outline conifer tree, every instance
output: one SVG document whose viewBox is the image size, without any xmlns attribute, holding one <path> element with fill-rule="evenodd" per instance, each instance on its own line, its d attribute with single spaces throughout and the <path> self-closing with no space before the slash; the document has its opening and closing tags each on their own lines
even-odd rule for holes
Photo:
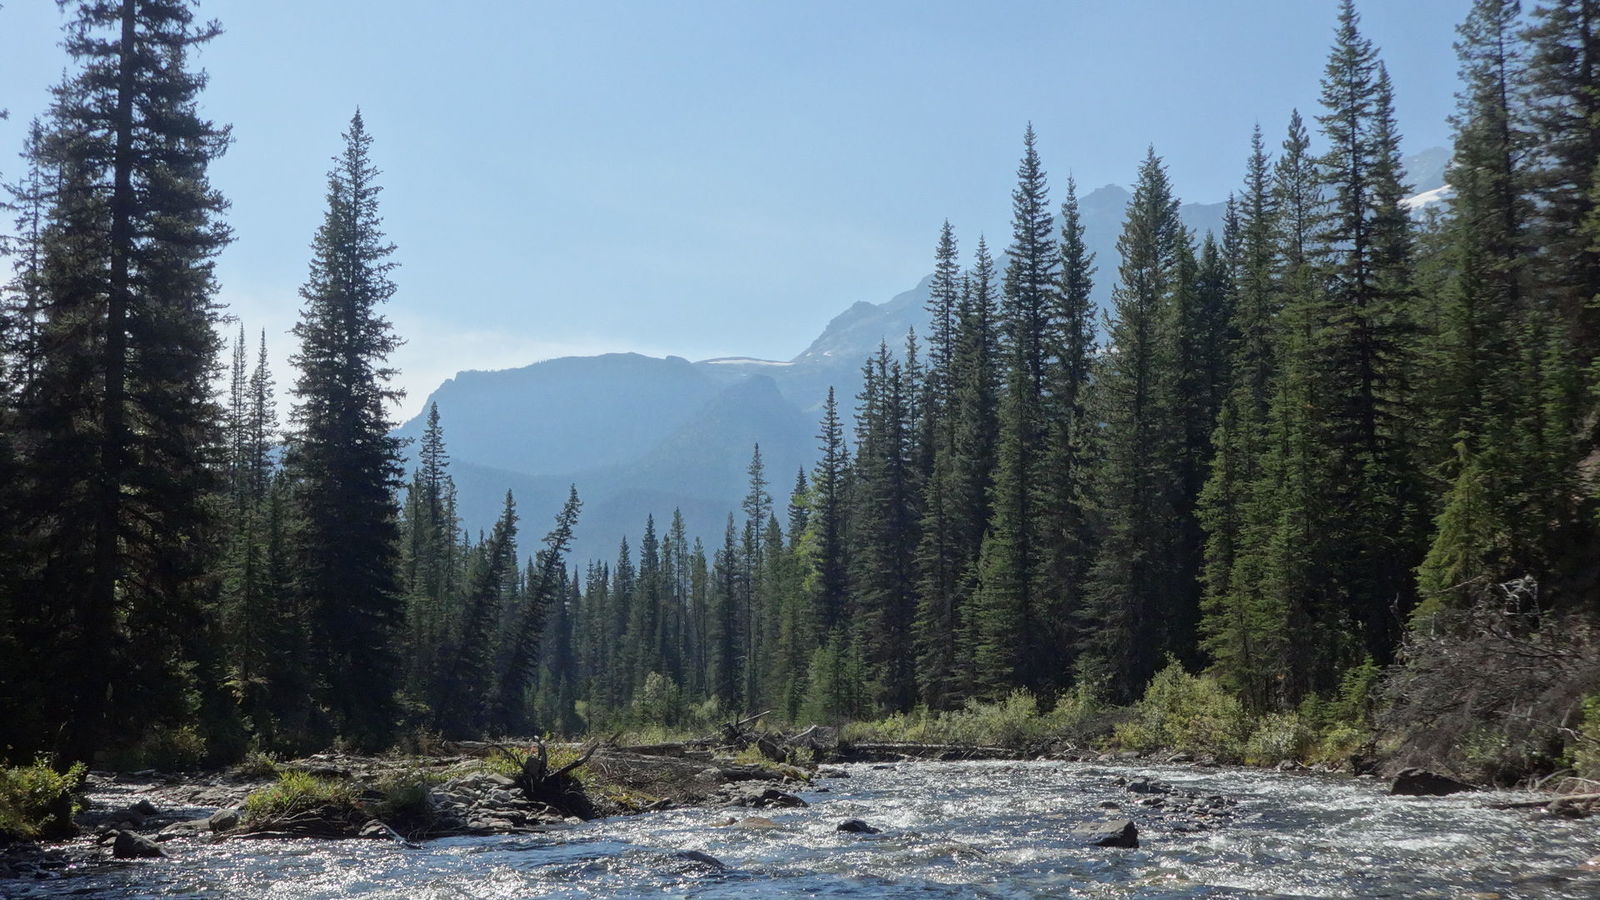
<svg viewBox="0 0 1600 900">
<path fill-rule="evenodd" d="M 1038 580 L 1043 547 L 1040 537 L 1043 481 L 1041 471 L 1044 437 L 1044 403 L 1050 318 L 1054 308 L 1058 261 L 1045 176 L 1035 146 L 1035 135 L 1030 124 L 1024 138 L 1024 151 L 1013 196 L 1013 231 L 1004 283 L 1003 315 L 1006 364 L 993 495 L 994 513 L 981 555 L 977 589 L 973 597 L 974 673 L 983 693 L 994 696 L 1015 685 L 1037 687 L 1045 680 L 1047 662 L 1031 643 L 1040 620 Z"/>
<path fill-rule="evenodd" d="M 1182 652 L 1194 611 L 1185 608 L 1194 574 L 1184 569 L 1181 548 L 1183 481 L 1179 468 L 1184 438 L 1177 388 L 1178 314 L 1181 293 L 1191 288 L 1182 279 L 1185 261 L 1192 258 L 1189 235 L 1178 217 L 1178 205 L 1163 165 L 1152 149 L 1143 162 L 1118 245 L 1121 261 L 1110 324 L 1108 352 L 1101 357 L 1094 388 L 1103 445 L 1094 486 L 1106 530 L 1087 585 L 1089 676 L 1104 684 L 1114 698 L 1135 698 L 1168 652 Z"/>
<path fill-rule="evenodd" d="M 1317 233 L 1319 275 L 1327 290 L 1325 317 L 1316 326 L 1316 347 L 1328 389 L 1323 422 L 1324 458 L 1335 494 L 1317 538 L 1333 550 L 1342 609 L 1371 656 L 1386 661 L 1398 638 L 1399 614 L 1415 602 L 1411 570 L 1420 559 L 1423 522 L 1412 444 L 1415 411 L 1411 394 L 1413 357 L 1410 220 L 1401 204 L 1399 137 L 1394 126 L 1390 84 L 1370 40 L 1361 35 L 1352 1 L 1345 0 L 1323 82 L 1321 123 L 1329 148 L 1317 165 L 1328 199 Z"/>
<path fill-rule="evenodd" d="M 566 558 L 582 506 L 575 485 L 569 487 L 569 494 L 533 559 L 523 593 L 523 603 L 507 621 L 498 658 L 499 669 L 495 674 L 489 721 L 490 728 L 501 733 L 520 733 L 527 725 L 527 696 L 536 676 L 536 667 L 551 606 L 564 601 Z"/>
<path fill-rule="evenodd" d="M 1092 559 L 1094 536 L 1089 504 L 1089 479 L 1095 424 L 1088 415 L 1087 403 L 1096 338 L 1092 297 L 1094 260 L 1086 245 L 1074 180 L 1069 177 L 1061 214 L 1060 271 L 1050 323 L 1047 391 L 1043 404 L 1047 434 L 1042 463 L 1042 546 L 1039 623 L 1032 636 L 1032 653 L 1041 660 L 1060 660 L 1041 675 L 1041 685 L 1062 685 L 1071 672 L 1071 651 L 1077 640 L 1070 625 L 1082 610 L 1084 585 Z"/>
<path fill-rule="evenodd" d="M 360 747 L 380 747 L 391 739 L 396 718 L 394 643 L 402 612 L 397 576 L 398 532 L 392 496 L 400 475 L 398 440 L 392 436 L 387 406 L 401 395 L 389 383 L 395 372 L 384 364 L 400 342 L 377 308 L 394 294 L 392 246 L 384 240 L 378 208 L 378 172 L 370 157 L 371 138 L 358 111 L 344 135 L 345 145 L 329 174 L 327 211 L 315 237 L 309 276 L 300 292 L 305 304 L 294 332 L 301 346 L 292 361 L 301 371 L 293 391 L 292 428 L 285 463 L 295 495 L 294 566 L 301 602 L 311 623 L 315 677 L 335 730 Z"/>
<path fill-rule="evenodd" d="M 37 611 L 38 639 L 25 645 L 40 691 L 29 699 L 56 722 L 12 745 L 14 754 L 53 749 L 64 759 L 89 759 L 110 741 L 136 739 L 149 728 L 188 717 L 192 690 L 213 697 L 216 681 L 200 617 L 216 540 L 208 505 L 215 472 L 208 457 L 221 437 L 210 387 L 218 349 L 213 258 L 231 238 L 220 217 L 227 204 L 208 182 L 207 167 L 229 143 L 228 130 L 200 117 L 197 103 L 207 77 L 189 68 L 189 53 L 221 32 L 217 23 L 196 24 L 190 3 L 178 0 L 67 3 L 65 48 L 77 66 L 55 90 L 51 115 L 29 146 L 50 187 L 29 252 L 35 254 L 37 280 L 26 281 L 28 351 L 13 424 L 22 475 L 9 532 L 23 537 L 27 563 L 16 575 L 22 607 Z"/>
</svg>

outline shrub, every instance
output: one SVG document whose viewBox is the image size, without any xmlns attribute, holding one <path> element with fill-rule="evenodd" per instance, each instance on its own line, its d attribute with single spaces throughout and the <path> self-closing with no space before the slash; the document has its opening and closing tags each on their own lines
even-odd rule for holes
<svg viewBox="0 0 1600 900">
<path fill-rule="evenodd" d="M 327 809 L 343 812 L 356 809 L 358 805 L 358 790 L 350 781 L 322 778 L 299 771 L 283 771 L 276 783 L 252 793 L 245 799 L 244 816 L 246 826 L 261 826 L 289 819 L 297 815 Z"/>
<path fill-rule="evenodd" d="M 1212 677 L 1190 675 L 1175 660 L 1153 678 L 1143 698 L 1135 705 L 1133 720 L 1115 726 L 1115 739 L 1121 746 L 1138 751 L 1177 750 L 1213 756 L 1220 761 L 1239 761 L 1251 730 L 1249 719 L 1240 701 L 1228 692 Z"/>
<path fill-rule="evenodd" d="M 412 769 L 388 774 L 379 781 L 376 787 L 377 799 L 371 805 L 371 810 L 376 818 L 392 825 L 396 823 L 410 824 L 422 822 L 432 818 L 433 811 L 429 798 L 430 789 L 446 778 L 445 774 Z"/>
<path fill-rule="evenodd" d="M 1572 753 L 1573 767 L 1579 777 L 1590 779 L 1600 779 L 1600 694 L 1590 694 L 1584 700 L 1582 725 L 1574 737 Z"/>
<path fill-rule="evenodd" d="M 0 839 L 31 839 L 68 837 L 76 831 L 71 818 L 79 807 L 78 794 L 88 772 L 82 763 L 75 764 L 65 773 L 56 772 L 43 757 L 30 766 L 0 768 Z"/>
<path fill-rule="evenodd" d="M 1317 743 L 1317 736 L 1296 713 L 1278 713 L 1265 716 L 1259 720 L 1244 746 L 1244 760 L 1247 764 L 1270 766 L 1286 760 L 1301 761 L 1308 759 Z"/>
</svg>

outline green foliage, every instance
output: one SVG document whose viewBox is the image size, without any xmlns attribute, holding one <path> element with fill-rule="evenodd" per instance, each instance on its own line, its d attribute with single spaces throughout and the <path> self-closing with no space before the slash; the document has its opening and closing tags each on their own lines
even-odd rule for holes
<svg viewBox="0 0 1600 900">
<path fill-rule="evenodd" d="M 1583 701 L 1583 717 L 1582 724 L 1572 742 L 1571 755 L 1573 766 L 1579 777 L 1600 781 L 1600 694 L 1591 694 Z"/>
<path fill-rule="evenodd" d="M 1115 727 L 1115 740 L 1120 746 L 1137 751 L 1176 750 L 1215 757 L 1219 761 L 1241 761 L 1245 756 L 1245 748 L 1252 731 L 1252 723 L 1240 701 L 1221 687 L 1214 677 L 1190 675 L 1178 662 L 1172 661 L 1153 678 L 1142 697 L 1135 705 L 1134 719 Z"/>
<path fill-rule="evenodd" d="M 1049 712 L 1042 712 L 1036 698 L 1027 691 L 1015 690 L 999 701 L 989 702 L 970 700 L 961 709 L 939 712 L 920 706 L 908 713 L 897 713 L 877 721 L 853 722 L 844 728 L 841 737 L 847 741 L 878 741 L 947 744 L 1031 749 L 1045 741 L 1064 734 L 1078 734 L 1085 724 L 1096 720 L 1104 707 L 1085 690 L 1062 696 Z"/>
<path fill-rule="evenodd" d="M 75 764 L 64 773 L 58 772 L 42 757 L 31 765 L 0 768 L 0 840 L 62 837 L 73 833 L 72 816 L 81 806 L 79 794 L 87 774 L 87 767 L 81 763 Z"/>
<path fill-rule="evenodd" d="M 1269 714 L 1256 721 L 1243 748 L 1243 761 L 1252 765 L 1271 766 L 1286 760 L 1303 761 L 1310 756 L 1317 743 L 1318 736 L 1295 712 Z"/>
<path fill-rule="evenodd" d="M 344 779 L 333 779 L 314 776 L 301 770 L 282 771 L 276 783 L 251 793 L 243 804 L 243 818 L 246 827 L 261 827 L 290 818 L 298 814 L 330 809 L 340 812 L 348 812 L 358 809 L 359 791 L 354 782 Z"/>
</svg>

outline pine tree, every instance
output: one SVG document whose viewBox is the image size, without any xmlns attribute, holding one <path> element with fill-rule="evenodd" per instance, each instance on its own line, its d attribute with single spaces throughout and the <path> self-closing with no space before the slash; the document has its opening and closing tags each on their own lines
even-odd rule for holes
<svg viewBox="0 0 1600 900">
<path fill-rule="evenodd" d="M 1151 149 L 1143 163 L 1118 244 L 1121 260 L 1110 322 L 1108 352 L 1101 357 L 1094 385 L 1102 448 L 1094 487 L 1106 530 L 1087 585 L 1089 677 L 1103 681 L 1113 697 L 1134 699 L 1168 652 L 1181 652 L 1193 611 L 1186 608 L 1194 574 L 1184 568 L 1181 547 L 1183 423 L 1177 395 L 1178 315 L 1181 293 L 1191 288 L 1181 280 L 1187 259 L 1192 259 L 1189 234 L 1181 223 L 1164 165 Z"/>
<path fill-rule="evenodd" d="M 392 496 L 400 476 L 399 447 L 385 408 L 401 394 L 387 385 L 395 373 L 383 364 L 400 343 L 377 308 L 394 294 L 392 246 L 384 240 L 378 208 L 378 172 L 370 160 L 371 138 L 358 111 L 344 135 L 345 146 L 330 172 L 325 219 L 314 239 L 310 274 L 300 293 L 305 303 L 294 333 L 302 345 L 292 361 L 301 371 L 294 389 L 293 427 L 285 461 L 295 495 L 294 567 L 299 594 L 312 626 L 315 677 L 335 730 L 358 746 L 384 746 L 392 736 L 396 717 L 394 643 L 402 611 L 397 575 L 398 532 Z"/>
<path fill-rule="evenodd" d="M 1328 197 L 1317 236 L 1320 277 L 1327 286 L 1326 315 L 1317 326 L 1316 352 L 1327 379 L 1324 458 L 1334 490 L 1329 520 L 1316 537 L 1335 550 L 1335 579 L 1342 592 L 1339 602 L 1370 656 L 1387 661 L 1398 638 L 1399 617 L 1415 602 L 1410 570 L 1421 559 L 1422 509 L 1411 446 L 1415 412 L 1411 395 L 1413 359 L 1410 220 L 1400 202 L 1406 192 L 1400 182 L 1399 137 L 1394 126 L 1389 80 L 1370 41 L 1360 34 L 1354 4 L 1345 0 L 1323 83 L 1324 114 L 1319 117 L 1329 148 L 1317 165 Z"/>
<path fill-rule="evenodd" d="M 1600 0 L 1548 0 L 1535 7 L 1532 22 L 1525 34 L 1530 53 L 1523 91 L 1531 114 L 1533 164 L 1529 173 L 1537 200 L 1537 219 L 1532 224 L 1541 249 L 1534 274 L 1541 292 L 1550 296 L 1568 330 L 1566 338 L 1579 366 L 1593 365 L 1600 353 L 1600 272 L 1600 130 L 1600 42 Z M 1600 444 L 1600 426 L 1592 426 L 1590 447 Z"/>
<path fill-rule="evenodd" d="M 1087 403 L 1096 338 L 1092 297 L 1094 260 L 1086 245 L 1074 180 L 1069 177 L 1061 216 L 1060 271 L 1049 335 L 1050 358 L 1043 409 L 1048 433 L 1042 461 L 1042 549 L 1039 622 L 1033 633 L 1033 654 L 1040 659 L 1060 660 L 1041 675 L 1041 685 L 1062 686 L 1071 672 L 1072 650 L 1077 641 L 1070 624 L 1082 611 L 1084 585 L 1092 559 L 1094 539 L 1088 492 L 1095 424 L 1088 415 Z"/>
<path fill-rule="evenodd" d="M 914 556 L 917 543 L 917 488 L 912 461 L 914 423 L 909 398 L 919 389 L 882 343 L 864 368 L 864 385 L 857 417 L 857 451 L 853 480 L 851 579 L 853 633 L 871 670 L 874 698 L 887 709 L 906 710 L 915 699 L 911 626 L 916 606 Z"/>
<path fill-rule="evenodd" d="M 62 758 L 87 760 L 114 738 L 137 739 L 145 730 L 189 717 L 187 693 L 216 684 L 200 614 L 216 542 L 208 504 L 215 473 L 208 457 L 221 438 L 210 386 L 219 347 L 212 259 L 231 238 L 220 217 L 227 204 L 207 181 L 207 166 L 226 149 L 229 131 L 200 117 L 197 102 L 207 78 L 188 68 L 189 53 L 221 32 L 215 23 L 196 25 L 189 3 L 176 0 L 72 3 L 63 44 L 78 66 L 55 90 L 51 116 L 29 146 L 51 185 L 35 242 L 37 280 L 26 281 L 28 349 L 14 427 L 24 481 L 18 487 L 14 532 L 26 542 L 27 569 L 16 574 L 23 608 L 37 610 L 38 638 L 25 646 L 41 691 L 29 700 L 57 720 L 46 734 L 22 734 L 11 752 L 56 749 Z"/>
<path fill-rule="evenodd" d="M 455 626 L 450 636 L 446 660 L 435 688 L 434 726 L 448 737 L 465 738 L 481 734 L 488 718 L 489 693 L 495 665 L 497 624 L 509 599 L 507 585 L 517 569 L 517 517 L 513 495 L 507 490 L 501 514 L 487 540 L 478 544 Z"/>
<path fill-rule="evenodd" d="M 1255 710 L 1268 707 L 1273 683 L 1266 649 L 1284 622 L 1263 610 L 1259 572 L 1240 562 L 1264 540 L 1264 515 L 1260 497 L 1265 460 L 1271 448 L 1268 425 L 1274 379 L 1277 375 L 1276 339 L 1282 296 L 1276 250 L 1278 202 L 1273 187 L 1273 172 L 1259 126 L 1253 131 L 1232 254 L 1235 293 L 1230 331 L 1233 336 L 1230 389 L 1219 410 L 1212 440 L 1214 452 L 1210 473 L 1201 494 L 1198 515 L 1205 532 L 1203 571 L 1204 597 L 1203 644 L 1220 676 Z"/>
<path fill-rule="evenodd" d="M 842 625 L 846 619 L 849 583 L 847 545 L 849 458 L 838 413 L 834 389 L 830 386 L 824 405 L 819 439 L 821 456 L 813 472 L 814 507 L 810 522 L 815 534 L 812 574 L 814 602 L 822 632 L 829 633 Z"/>
<path fill-rule="evenodd" d="M 543 538 L 542 545 L 535 555 L 524 587 L 523 602 L 507 620 L 497 661 L 489 719 L 489 728 L 500 733 L 522 733 L 527 725 L 527 694 L 536 676 L 536 667 L 551 607 L 564 601 L 566 558 L 582 507 L 575 485 L 573 485 L 551 529 Z"/>
<path fill-rule="evenodd" d="M 981 552 L 977 589 L 973 596 L 974 674 L 984 694 L 994 697 L 1016 685 L 1038 687 L 1047 679 L 1049 660 L 1040 656 L 1032 642 L 1040 623 L 1038 579 L 1043 548 L 1041 539 L 1042 457 L 1045 436 L 1043 411 L 1050 318 L 1057 303 L 1055 296 L 1058 263 L 1047 186 L 1030 124 L 1024 138 L 1024 152 L 1013 197 L 1013 231 L 1004 283 L 1002 314 L 1007 360 L 993 493 L 994 515 Z"/>
</svg>

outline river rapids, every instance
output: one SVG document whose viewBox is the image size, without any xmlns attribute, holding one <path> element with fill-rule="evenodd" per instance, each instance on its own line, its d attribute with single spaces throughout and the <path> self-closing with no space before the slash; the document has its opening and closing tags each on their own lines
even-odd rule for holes
<svg viewBox="0 0 1600 900">
<path fill-rule="evenodd" d="M 1291 897 L 1600 898 L 1600 874 L 1583 866 L 1600 851 L 1597 820 L 1563 820 L 1534 811 L 1489 808 L 1508 794 L 1462 794 L 1441 798 L 1390 797 L 1378 781 L 1249 770 L 1027 762 L 920 763 L 845 767 L 850 778 L 822 778 L 801 794 L 809 807 L 775 810 L 684 809 L 602 820 L 538 835 L 440 839 L 412 848 L 383 840 L 179 840 L 163 845 L 170 858 L 123 864 L 87 864 L 46 881 L 0 881 L 0 896 L 11 898 L 247 898 L 251 900 L 316 900 L 353 897 L 428 900 L 563 898 L 987 897 L 992 898 L 1242 898 Z M 1227 816 L 1166 814 L 1117 782 L 1141 777 L 1159 779 L 1180 796 L 1227 798 Z M 1139 828 L 1139 849 L 1087 847 L 1070 835 L 1073 826 L 1117 818 L 1131 818 Z M 864 820 L 880 834 L 840 833 L 836 825 L 851 817 Z"/>
</svg>

